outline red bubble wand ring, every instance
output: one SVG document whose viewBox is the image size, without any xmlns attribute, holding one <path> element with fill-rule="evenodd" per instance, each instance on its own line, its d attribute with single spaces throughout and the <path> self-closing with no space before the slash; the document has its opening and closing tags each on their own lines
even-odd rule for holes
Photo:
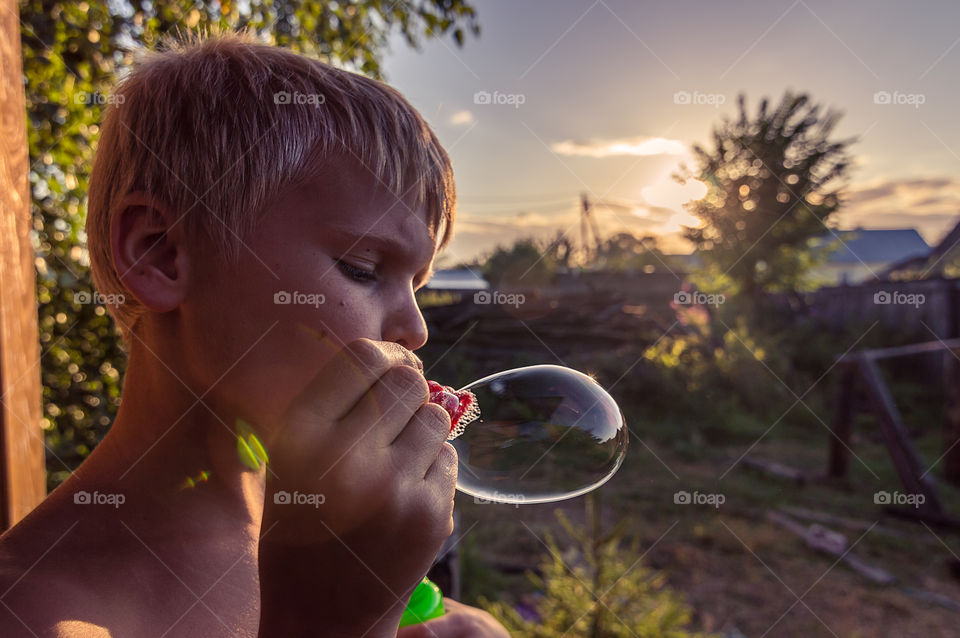
<svg viewBox="0 0 960 638">
<path fill-rule="evenodd" d="M 455 390 L 450 386 L 444 386 L 434 381 L 428 380 L 427 382 L 430 394 L 429 401 L 440 406 L 447 411 L 451 419 L 451 429 L 447 440 L 452 440 L 460 436 L 464 431 L 467 425 L 480 417 L 480 410 L 476 396 L 470 390 Z"/>
</svg>

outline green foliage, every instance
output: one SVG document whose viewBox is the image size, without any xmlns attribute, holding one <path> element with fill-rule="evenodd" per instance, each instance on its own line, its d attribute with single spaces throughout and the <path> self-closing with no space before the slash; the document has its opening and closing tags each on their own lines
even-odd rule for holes
<svg viewBox="0 0 960 638">
<path fill-rule="evenodd" d="M 692 616 L 691 610 L 680 595 L 669 588 L 664 573 L 656 573 L 642 564 L 640 548 L 637 541 L 624 548 L 622 531 L 617 529 L 603 537 L 588 534 L 576 528 L 558 511 L 558 517 L 565 530 L 576 543 L 564 553 L 552 537 L 548 535 L 546 542 L 549 552 L 540 565 L 542 576 L 530 575 L 532 582 L 544 594 L 538 605 L 537 612 L 541 619 L 537 621 L 524 620 L 514 608 L 503 602 L 493 602 L 483 599 L 481 604 L 517 638 L 552 638 L 559 636 L 602 638 L 691 638 L 706 635 L 688 630 Z"/>
<path fill-rule="evenodd" d="M 510 590 L 511 578 L 518 578 L 509 576 L 499 570 L 486 564 L 482 558 L 488 551 L 481 546 L 475 534 L 466 534 L 459 543 L 462 592 L 461 600 L 468 604 L 476 605 L 478 600 L 489 596 L 498 597 L 502 596 L 504 592 Z"/>
<path fill-rule="evenodd" d="M 511 285 L 517 287 L 543 285 L 549 282 L 558 265 L 557 259 L 546 250 L 542 242 L 532 239 L 521 239 L 509 247 L 498 247 L 487 259 L 483 267 L 484 278 L 493 286 Z"/>
<path fill-rule="evenodd" d="M 785 383 L 795 382 L 790 364 L 774 337 L 750 330 L 745 319 L 732 312 L 708 311 L 702 306 L 676 306 L 679 325 L 646 350 L 643 355 L 651 368 L 649 376 L 645 381 L 644 395 L 658 397 L 656 408 L 662 413 L 695 425 L 698 433 L 710 439 L 714 438 L 712 432 L 729 430 L 730 422 L 747 415 L 758 424 L 776 419 L 793 400 L 789 390 L 777 379 L 783 379 Z M 640 406 L 650 412 L 651 406 Z"/>
<path fill-rule="evenodd" d="M 837 334 L 830 334 L 816 319 L 807 316 L 799 295 L 815 286 L 810 273 L 835 247 L 828 227 L 841 204 L 839 190 L 843 187 L 850 161 L 847 150 L 853 140 L 830 140 L 841 114 L 812 103 L 808 95 L 786 92 L 776 107 L 763 99 L 754 115 L 748 114 L 744 95 L 739 96 L 737 119 L 725 119 L 713 130 L 712 148 L 694 145 L 696 170 L 685 167 L 679 179 L 695 178 L 707 184 L 707 196 L 688 204 L 688 210 L 703 222 L 685 231 L 704 264 L 691 278 L 696 289 L 720 301 L 714 305 L 676 305 L 678 329 L 644 353 L 653 366 L 652 381 L 674 414 L 685 415 L 693 423 L 709 424 L 695 429 L 708 440 L 711 432 L 749 431 L 751 422 L 814 421 L 818 418 L 805 409 L 788 409 L 828 369 L 838 351 Z M 770 293 L 788 293 L 781 300 Z M 803 405 L 816 401 L 811 396 Z"/>
<path fill-rule="evenodd" d="M 833 110 L 821 111 L 821 106 L 812 104 L 808 95 L 787 92 L 772 111 L 767 99 L 762 100 L 754 118 L 747 113 L 744 95 L 738 97 L 739 117 L 735 122 L 727 118 L 713 130 L 713 149 L 694 145 L 696 170 L 685 168 L 681 179 L 696 178 L 709 186 L 705 197 L 688 205 L 688 210 L 703 222 L 702 226 L 685 230 L 685 236 L 695 245 L 708 268 L 729 278 L 734 285 L 727 294 L 741 294 L 755 300 L 763 293 L 801 290 L 806 286 L 805 277 L 812 267 L 827 256 L 828 250 L 815 250 L 816 239 L 828 233 L 827 224 L 840 207 L 839 191 L 845 181 L 850 161 L 846 150 L 853 140 L 830 141 L 830 136 L 841 114 Z"/>
<path fill-rule="evenodd" d="M 641 237 L 625 232 L 618 233 L 600 242 L 596 251 L 591 251 L 586 262 L 575 260 L 576 250 L 573 242 L 560 231 L 551 241 L 532 238 L 521 238 L 510 246 L 500 246 L 487 256 L 479 259 L 479 267 L 491 285 L 534 286 L 547 284 L 558 270 L 570 268 L 575 265 L 608 271 L 652 272 L 666 267 L 673 268 L 679 267 L 660 251 L 656 237 L 650 236 Z"/>
<path fill-rule="evenodd" d="M 103 436 L 118 408 L 120 385 L 126 361 L 117 333 L 103 306 L 87 301 L 93 298 L 83 228 L 89 174 L 103 108 L 110 100 L 108 88 L 117 73 L 130 63 L 133 45 L 155 45 L 165 33 L 198 30 L 247 28 L 264 39 L 375 77 L 381 77 L 381 60 L 391 33 L 400 32 L 411 47 L 425 39 L 448 35 L 461 45 L 467 33 L 479 34 L 475 10 L 467 0 L 344 0 L 334 3 L 305 0 L 230 2 L 87 0 L 76 3 L 45 0 L 23 0 L 19 3 L 32 196 L 33 246 L 37 258 L 40 338 L 43 349 L 43 398 L 51 488 L 75 468 Z"/>
<path fill-rule="evenodd" d="M 639 237 L 630 233 L 622 232 L 602 241 L 596 255 L 596 265 L 606 270 L 617 271 L 640 271 L 651 272 L 663 269 L 677 269 L 678 265 L 671 262 L 671 258 L 665 256 L 659 248 L 657 238 L 653 236 Z"/>
</svg>

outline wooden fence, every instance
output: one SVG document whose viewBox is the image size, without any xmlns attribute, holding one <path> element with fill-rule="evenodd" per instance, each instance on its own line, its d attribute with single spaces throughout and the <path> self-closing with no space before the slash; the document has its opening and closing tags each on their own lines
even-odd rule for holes
<svg viewBox="0 0 960 638">
<path fill-rule="evenodd" d="M 0 530 L 10 527 L 32 510 L 46 495 L 41 413 L 40 357 L 37 321 L 34 257 L 29 238 L 31 222 L 28 176 L 28 160 L 18 5 L 11 0 L 2 0 L 0 19 L 0 150 L 2 156 L 0 163 Z"/>
<path fill-rule="evenodd" d="M 915 338 L 919 341 L 926 341 L 932 338 L 948 339 L 960 336 L 960 279 L 929 279 L 916 281 L 896 282 L 871 282 L 853 286 L 826 287 L 809 294 L 806 298 L 812 313 L 829 324 L 840 326 L 879 320 L 882 324 L 895 328 L 906 337 Z"/>
</svg>

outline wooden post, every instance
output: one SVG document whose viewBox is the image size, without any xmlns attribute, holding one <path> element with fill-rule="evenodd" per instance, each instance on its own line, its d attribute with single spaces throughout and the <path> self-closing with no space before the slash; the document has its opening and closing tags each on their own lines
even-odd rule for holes
<svg viewBox="0 0 960 638">
<path fill-rule="evenodd" d="M 944 516 L 944 510 L 938 495 L 935 482 L 932 476 L 924 471 L 919 456 L 910 440 L 892 396 L 875 361 L 868 354 L 858 356 L 860 372 L 874 412 L 881 426 L 881 433 L 889 450 L 896 469 L 905 488 L 909 494 L 923 494 L 925 498 L 922 506 L 918 508 L 920 512 L 939 517 Z"/>
<path fill-rule="evenodd" d="M 7 529 L 33 509 L 45 496 L 45 479 L 43 433 L 41 426 L 41 395 L 34 257 L 28 234 L 31 224 L 28 172 L 29 167 L 18 4 L 15 0 L 0 0 L 4 4 L 0 14 L 0 162 L 0 529 Z"/>
<path fill-rule="evenodd" d="M 833 436 L 830 441 L 830 448 L 827 475 L 832 478 L 842 478 L 846 476 L 849 468 L 849 455 L 855 407 L 855 386 L 856 368 L 847 361 L 842 361 L 839 365 L 835 401 L 835 414 L 832 426 Z"/>
<path fill-rule="evenodd" d="M 944 359 L 943 377 L 946 399 L 943 420 L 944 450 L 944 466 L 943 477 L 946 482 L 956 486 L 960 486 L 960 363 L 955 352 L 950 351 Z"/>
</svg>

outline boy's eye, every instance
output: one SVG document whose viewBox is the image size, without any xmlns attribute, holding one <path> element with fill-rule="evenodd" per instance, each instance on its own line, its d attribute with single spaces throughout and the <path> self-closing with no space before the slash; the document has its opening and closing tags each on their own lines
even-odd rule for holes
<svg viewBox="0 0 960 638">
<path fill-rule="evenodd" d="M 360 282 L 371 282 L 376 280 L 376 272 L 373 270 L 367 270 L 353 265 L 346 262 L 341 259 L 334 259 L 338 267 L 344 274 L 350 278 Z"/>
</svg>

